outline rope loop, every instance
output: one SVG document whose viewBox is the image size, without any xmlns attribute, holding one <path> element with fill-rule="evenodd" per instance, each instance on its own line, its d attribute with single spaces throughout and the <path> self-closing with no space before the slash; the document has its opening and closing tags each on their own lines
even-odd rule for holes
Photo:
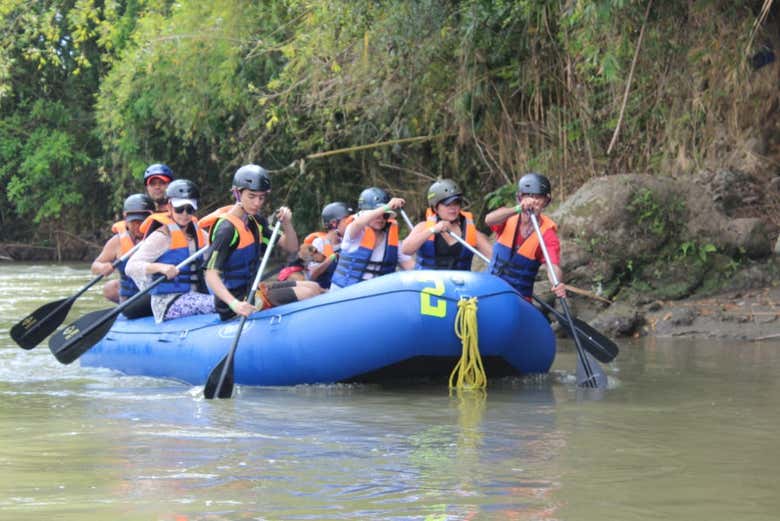
<svg viewBox="0 0 780 521">
<path fill-rule="evenodd" d="M 481 390 L 486 388 L 487 380 L 478 346 L 477 310 L 477 297 L 467 298 L 461 297 L 458 303 L 458 310 L 455 320 L 455 333 L 462 343 L 462 355 L 452 372 L 449 381 L 449 387 L 461 390 Z"/>
</svg>

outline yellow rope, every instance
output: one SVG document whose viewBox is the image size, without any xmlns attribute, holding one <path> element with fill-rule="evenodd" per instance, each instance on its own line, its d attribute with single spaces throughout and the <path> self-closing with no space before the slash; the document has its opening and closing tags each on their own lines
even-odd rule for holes
<svg viewBox="0 0 780 521">
<path fill-rule="evenodd" d="M 477 298 L 473 297 L 469 299 L 461 298 L 458 303 L 458 310 L 455 320 L 455 332 L 462 343 L 462 354 L 460 359 L 450 375 L 449 384 L 450 388 L 474 390 L 475 389 L 485 389 L 487 385 L 487 380 L 480 354 L 478 344 L 477 309 Z M 453 385 L 454 379 L 458 381 Z"/>
</svg>

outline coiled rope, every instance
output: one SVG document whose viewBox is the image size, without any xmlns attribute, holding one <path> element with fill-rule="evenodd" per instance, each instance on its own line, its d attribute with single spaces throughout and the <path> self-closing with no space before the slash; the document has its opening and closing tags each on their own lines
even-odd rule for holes
<svg viewBox="0 0 780 521">
<path fill-rule="evenodd" d="M 452 372 L 449 379 L 449 388 L 466 390 L 485 389 L 487 385 L 487 380 L 479 350 L 478 343 L 477 310 L 477 297 L 461 298 L 458 303 L 458 310 L 455 320 L 455 332 L 462 344 L 462 355 Z"/>
</svg>

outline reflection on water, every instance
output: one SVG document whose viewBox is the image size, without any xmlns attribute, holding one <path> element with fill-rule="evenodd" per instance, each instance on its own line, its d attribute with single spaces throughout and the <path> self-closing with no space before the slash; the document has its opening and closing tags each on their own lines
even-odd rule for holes
<svg viewBox="0 0 780 521">
<path fill-rule="evenodd" d="M 573 387 L 574 352 L 566 343 L 549 377 L 491 381 L 487 393 L 453 393 L 436 385 L 388 386 L 337 385 L 255 389 L 240 387 L 236 400 L 204 401 L 199 390 L 168 381 L 123 376 L 107 371 L 59 365 L 43 345 L 31 351 L 19 350 L 8 337 L 9 327 L 36 307 L 75 292 L 90 279 L 85 266 L 44 266 L 0 264 L 0 483 L 0 519 L 121 520 L 335 519 L 504 520 L 776 519 L 780 504 L 774 489 L 779 460 L 775 439 L 780 427 L 780 343 L 728 344 L 685 339 L 623 343 L 621 356 L 608 370 L 611 388 L 598 400 Z M 104 306 L 97 287 L 76 302 L 69 319 Z"/>
</svg>

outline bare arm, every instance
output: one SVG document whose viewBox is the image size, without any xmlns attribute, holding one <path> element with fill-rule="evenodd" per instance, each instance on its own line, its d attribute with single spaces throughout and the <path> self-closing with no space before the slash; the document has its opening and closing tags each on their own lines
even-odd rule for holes
<svg viewBox="0 0 780 521">
<path fill-rule="evenodd" d="M 489 226 L 493 226 L 501 224 L 507 220 L 508 218 L 517 213 L 516 207 L 503 207 L 495 210 L 489 213 L 485 217 L 485 224 Z"/>
<path fill-rule="evenodd" d="M 431 231 L 428 222 L 421 222 L 414 226 L 414 227 L 407 237 L 403 241 L 401 252 L 409 256 L 415 254 L 430 236 L 432 232 Z"/>
<path fill-rule="evenodd" d="M 118 235 L 113 235 L 105 244 L 100 254 L 93 262 L 90 269 L 93 274 L 108 276 L 114 271 L 113 263 L 119 256 L 119 244 L 120 240 Z"/>
<path fill-rule="evenodd" d="M 311 280 L 315 280 L 321 276 L 322 274 L 326 272 L 330 265 L 338 261 L 337 255 L 335 253 L 330 256 L 326 258 L 323 262 L 316 264 L 316 266 L 309 270 L 309 275 Z"/>
<path fill-rule="evenodd" d="M 298 251 L 299 245 L 298 238 L 292 223 L 292 213 L 289 208 L 282 206 L 277 212 L 277 218 L 282 219 L 282 233 L 278 240 L 278 242 L 282 249 L 288 253 L 293 253 Z"/>
<path fill-rule="evenodd" d="M 151 234 L 143 243 L 139 249 L 129 259 L 126 269 L 126 273 L 138 284 L 142 281 L 146 281 L 146 276 L 157 273 L 162 273 L 169 279 L 174 278 L 178 272 L 175 265 L 153 262 L 169 248 L 170 240 L 168 236 L 161 229 Z"/>
</svg>

